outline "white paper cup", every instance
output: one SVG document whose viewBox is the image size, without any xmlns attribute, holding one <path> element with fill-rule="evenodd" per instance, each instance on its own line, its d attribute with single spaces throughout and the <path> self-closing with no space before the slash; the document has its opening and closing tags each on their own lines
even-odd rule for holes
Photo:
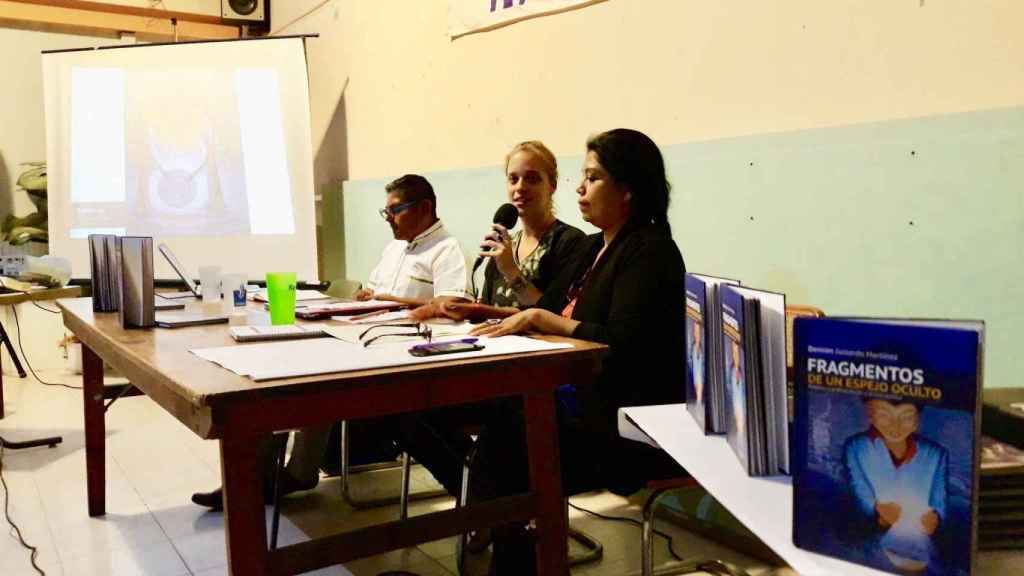
<svg viewBox="0 0 1024 576">
<path fill-rule="evenodd" d="M 220 266 L 199 266 L 200 284 L 203 302 L 214 302 L 220 300 L 221 281 Z"/>
<path fill-rule="evenodd" d="M 221 281 L 221 291 L 222 305 L 224 313 L 229 315 L 233 313 L 236 306 L 245 306 L 245 278 L 239 274 L 223 274 Z M 241 303 L 237 300 L 240 294 Z"/>
</svg>

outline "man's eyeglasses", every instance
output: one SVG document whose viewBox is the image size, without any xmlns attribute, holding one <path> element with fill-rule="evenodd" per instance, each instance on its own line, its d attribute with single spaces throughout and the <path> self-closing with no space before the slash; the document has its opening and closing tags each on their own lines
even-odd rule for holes
<svg viewBox="0 0 1024 576">
<path fill-rule="evenodd" d="M 359 335 L 359 339 L 362 343 L 364 347 L 368 347 L 371 343 L 381 338 L 396 336 L 400 336 L 404 337 L 415 336 L 425 338 L 427 343 L 431 343 L 432 333 L 430 326 L 419 323 L 399 323 L 397 324 L 381 324 L 372 326 L 365 330 Z M 386 333 L 369 336 L 369 333 L 380 328 L 408 328 L 414 331 L 404 332 Z"/>
<path fill-rule="evenodd" d="M 401 203 L 383 208 L 379 210 L 379 213 L 383 219 L 387 220 L 394 217 L 408 209 L 420 201 L 421 200 L 412 200 L 407 202 Z"/>
</svg>

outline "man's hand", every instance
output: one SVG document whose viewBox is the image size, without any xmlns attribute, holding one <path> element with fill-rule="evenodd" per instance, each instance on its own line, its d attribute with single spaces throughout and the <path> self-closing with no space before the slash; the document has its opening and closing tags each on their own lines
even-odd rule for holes
<svg viewBox="0 0 1024 576">
<path fill-rule="evenodd" d="M 410 311 L 409 315 L 410 319 L 418 322 L 422 322 L 428 319 L 447 316 L 444 312 L 444 302 L 439 302 L 431 301 Z"/>
<path fill-rule="evenodd" d="M 879 525 L 884 528 L 888 528 L 895 524 L 900 518 L 902 512 L 902 508 L 897 502 L 878 502 L 875 506 L 878 518 Z"/>
<path fill-rule="evenodd" d="M 939 523 L 939 517 L 934 509 L 930 509 L 920 517 L 920 522 L 925 535 L 932 536 L 938 527 Z"/>
<path fill-rule="evenodd" d="M 464 299 L 447 296 L 435 298 L 429 302 L 417 307 L 410 312 L 410 318 L 416 321 L 422 321 L 432 318 L 448 318 L 460 322 L 475 315 L 490 314 L 497 315 L 501 313 L 502 309 L 483 305 L 468 301 Z"/>
<path fill-rule="evenodd" d="M 365 301 L 369 300 L 373 298 L 373 291 L 369 289 L 364 288 L 357 291 L 353 296 L 355 300 L 360 301 Z"/>
</svg>

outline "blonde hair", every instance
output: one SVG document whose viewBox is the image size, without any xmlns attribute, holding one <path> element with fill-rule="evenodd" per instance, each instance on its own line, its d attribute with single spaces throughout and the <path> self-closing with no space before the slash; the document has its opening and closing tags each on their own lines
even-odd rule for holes
<svg viewBox="0 0 1024 576">
<path fill-rule="evenodd" d="M 548 179 L 553 189 L 557 189 L 558 177 L 557 160 L 551 151 L 540 141 L 533 140 L 522 142 L 514 146 L 506 156 L 506 173 L 512 156 L 521 151 L 529 152 L 541 160 L 543 167 L 543 172 Z"/>
</svg>

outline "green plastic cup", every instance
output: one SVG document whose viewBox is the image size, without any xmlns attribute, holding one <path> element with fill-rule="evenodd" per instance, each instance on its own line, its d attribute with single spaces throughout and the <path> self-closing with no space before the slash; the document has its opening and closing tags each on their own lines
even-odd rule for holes
<svg viewBox="0 0 1024 576">
<path fill-rule="evenodd" d="M 271 321 L 272 325 L 287 325 L 295 323 L 296 285 L 296 274 L 291 272 L 266 273 L 267 294 L 269 302 Z"/>
</svg>

